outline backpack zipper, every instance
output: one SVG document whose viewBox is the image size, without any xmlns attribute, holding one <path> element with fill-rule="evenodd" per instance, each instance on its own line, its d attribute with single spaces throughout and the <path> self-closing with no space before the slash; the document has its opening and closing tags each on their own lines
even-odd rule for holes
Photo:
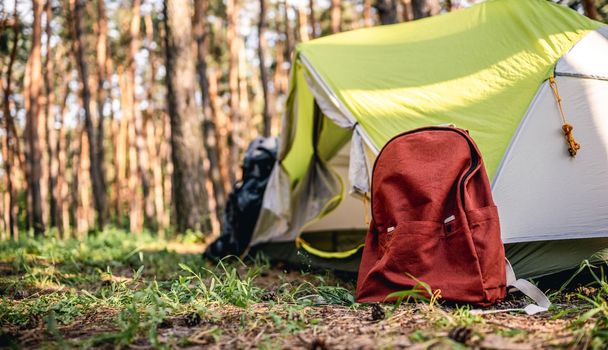
<svg viewBox="0 0 608 350">
<path fill-rule="evenodd" d="M 479 161 L 479 157 L 475 149 L 470 140 L 466 138 L 470 148 L 471 156 L 472 162 L 471 160 L 471 165 L 467 172 L 464 175 L 460 183 L 460 188 L 461 200 L 464 211 L 465 209 L 465 189 L 467 180 L 470 175 L 477 169 Z"/>
<path fill-rule="evenodd" d="M 377 156 L 372 169 L 371 194 L 370 202 L 373 203 L 373 184 L 374 174 L 378 160 L 384 150 L 391 142 L 400 137 L 424 131 L 434 130 L 441 131 L 449 131 L 458 133 L 466 140 L 469 146 L 471 154 L 471 165 L 462 178 L 459 185 L 461 193 L 461 201 L 464 210 L 465 204 L 464 191 L 466 182 L 469 176 L 475 171 L 479 164 L 479 156 L 476 148 L 470 139 L 470 136 L 466 135 L 459 129 L 452 127 L 430 126 L 408 131 L 399 134 L 390 139 L 381 149 Z M 375 222 L 373 207 L 372 206 L 371 214 L 372 222 Z"/>
</svg>

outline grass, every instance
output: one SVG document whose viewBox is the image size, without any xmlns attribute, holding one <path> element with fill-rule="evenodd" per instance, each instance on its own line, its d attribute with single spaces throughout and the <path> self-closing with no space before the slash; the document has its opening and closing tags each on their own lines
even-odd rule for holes
<svg viewBox="0 0 608 350">
<path fill-rule="evenodd" d="M 531 317 L 515 313 L 484 315 L 473 314 L 469 306 L 454 307 L 442 303 L 437 292 L 421 281 L 416 288 L 392 295 L 400 301 L 395 305 L 378 306 L 370 315 L 370 306 L 355 303 L 353 282 L 336 279 L 330 274 L 316 274 L 309 271 L 288 271 L 274 267 L 262 256 L 245 263 L 233 257 L 212 265 L 201 257 L 202 246 L 192 234 L 179 240 L 165 241 L 148 234 L 135 235 L 111 229 L 87 237 L 82 241 L 56 239 L 52 236 L 0 244 L 0 346 L 58 348 L 179 348 L 193 346 L 246 348 L 253 346 L 270 349 L 288 347 L 315 348 L 350 348 L 368 345 L 373 348 L 396 348 L 403 346 L 462 348 L 467 346 L 497 348 L 530 345 L 601 349 L 608 340 L 608 282 L 601 269 L 592 269 L 589 263 L 582 264 L 580 271 L 591 271 L 592 283 L 570 291 L 560 290 L 550 294 L 555 306 L 547 314 Z M 504 307 L 523 302 L 520 297 L 513 297 Z"/>
<path fill-rule="evenodd" d="M 102 344 L 120 346 L 141 342 L 156 348 L 187 344 L 188 339 L 163 339 L 158 330 L 177 324 L 198 325 L 204 320 L 216 320 L 222 318 L 222 308 L 233 307 L 245 310 L 265 297 L 270 305 L 266 319 L 255 319 L 257 315 L 244 313 L 239 321 L 240 327 L 248 327 L 257 322 L 268 322 L 281 331 L 289 332 L 302 329 L 308 323 L 306 307 L 315 304 L 353 305 L 355 299 L 344 287 L 325 285 L 323 277 L 314 277 L 296 284 L 291 281 L 281 282 L 274 296 L 269 297 L 254 281 L 269 270 L 269 262 L 260 257 L 247 265 L 235 258 L 229 258 L 211 266 L 199 252 L 184 254 L 169 248 L 193 246 L 179 242 L 166 242 L 147 234 L 133 235 L 117 230 L 108 230 L 102 233 L 90 236 L 81 242 L 74 240 L 63 241 L 50 237 L 3 243 L 0 247 L 1 278 L 0 319 L 5 344 L 19 341 L 23 344 L 43 342 L 58 345 L 93 347 Z M 65 339 L 61 331 L 80 331 L 88 326 L 92 329 L 75 339 Z M 23 330 L 44 330 L 42 339 L 39 333 L 32 333 L 33 339 L 16 337 Z M 223 329 L 216 327 L 209 331 L 206 340 L 212 342 L 221 335 Z"/>
</svg>

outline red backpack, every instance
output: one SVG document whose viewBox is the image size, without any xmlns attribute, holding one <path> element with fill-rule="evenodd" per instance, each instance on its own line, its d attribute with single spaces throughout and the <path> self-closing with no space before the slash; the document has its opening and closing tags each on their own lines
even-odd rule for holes
<svg viewBox="0 0 608 350">
<path fill-rule="evenodd" d="M 368 231 L 357 282 L 357 302 L 373 302 L 392 301 L 386 297 L 391 293 L 409 289 L 417 285 L 419 281 L 425 282 L 434 290 L 439 290 L 443 299 L 485 306 L 492 305 L 506 296 L 505 254 L 501 239 L 498 212 L 492 198 L 490 185 L 478 147 L 465 130 L 452 127 L 427 127 L 400 134 L 388 142 L 380 152 L 374 165 L 372 177 L 371 204 L 372 220 Z"/>
</svg>

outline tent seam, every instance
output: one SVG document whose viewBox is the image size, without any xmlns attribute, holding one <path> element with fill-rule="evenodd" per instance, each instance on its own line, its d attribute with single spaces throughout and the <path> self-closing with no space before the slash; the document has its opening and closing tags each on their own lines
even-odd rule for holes
<svg viewBox="0 0 608 350">
<path fill-rule="evenodd" d="M 575 73 L 557 72 L 556 70 L 555 75 L 556 76 L 568 77 L 577 78 L 588 79 L 597 80 L 608 81 L 608 76 L 602 76 L 583 74 L 579 73 Z"/>
</svg>

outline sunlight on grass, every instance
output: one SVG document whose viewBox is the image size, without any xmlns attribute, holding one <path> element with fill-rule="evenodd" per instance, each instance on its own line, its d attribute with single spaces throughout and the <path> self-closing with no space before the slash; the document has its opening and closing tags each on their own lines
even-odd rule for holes
<svg viewBox="0 0 608 350">
<path fill-rule="evenodd" d="M 262 348 L 282 348 L 287 340 L 308 346 L 318 340 L 304 336 L 334 329 L 350 329 L 344 336 L 364 331 L 380 337 L 389 347 L 394 341 L 425 346 L 463 347 L 465 343 L 477 346 L 509 346 L 535 338 L 539 333 L 527 327 L 536 320 L 519 314 L 484 316 L 471 314 L 471 306 L 450 306 L 443 302 L 438 291 L 421 281 L 413 288 L 388 295 L 396 300 L 397 304 L 374 307 L 356 303 L 353 294 L 353 285 L 336 279 L 330 274 L 321 275 L 308 272 L 291 272 L 278 269 L 262 256 L 244 262 L 232 256 L 212 265 L 203 259 L 197 237 L 173 241 L 162 240 L 149 234 L 133 235 L 117 229 L 89 235 L 83 242 L 56 240 L 53 236 L 0 244 L 0 345 L 7 346 L 17 341 L 20 346 L 80 347 L 87 348 L 102 346 L 123 347 L 141 343 L 153 348 L 165 348 L 254 342 Z M 569 290 L 565 287 L 551 294 L 555 307 L 542 321 L 554 323 L 560 327 L 553 344 L 598 349 L 608 340 L 608 283 L 603 271 L 584 262 L 577 274 L 590 273 L 593 283 Z M 553 333 L 548 330 L 545 335 L 549 340 Z M 350 337 L 353 344 L 360 341 Z"/>
</svg>

